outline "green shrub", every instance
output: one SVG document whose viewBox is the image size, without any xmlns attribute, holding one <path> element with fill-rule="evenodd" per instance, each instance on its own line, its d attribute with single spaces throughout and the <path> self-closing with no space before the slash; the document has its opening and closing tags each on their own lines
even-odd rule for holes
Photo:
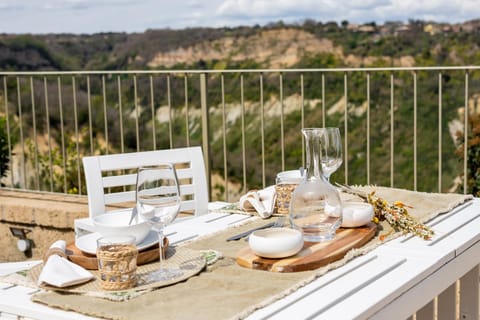
<svg viewBox="0 0 480 320">
<path fill-rule="evenodd" d="M 470 193 L 477 197 L 480 196 L 480 114 L 475 114 L 469 118 L 469 124 L 470 128 L 467 139 L 467 155 L 468 159 L 467 164 L 467 193 Z M 457 141 L 459 142 L 459 146 L 456 151 L 456 153 L 463 162 L 464 156 L 464 143 L 463 132 L 457 132 Z M 463 193 L 463 183 L 459 187 Z"/>
</svg>

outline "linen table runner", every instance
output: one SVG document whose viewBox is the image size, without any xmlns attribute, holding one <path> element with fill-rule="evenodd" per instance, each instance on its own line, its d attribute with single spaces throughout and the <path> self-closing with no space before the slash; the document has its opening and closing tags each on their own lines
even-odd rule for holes
<svg viewBox="0 0 480 320">
<path fill-rule="evenodd" d="M 33 300 L 50 306 L 78 312 L 93 316 L 116 319 L 237 319 L 245 317 L 254 311 L 286 295 L 307 284 L 328 271 L 344 264 L 355 257 L 370 251 L 385 241 L 400 236 L 402 232 L 392 232 L 391 228 L 385 221 L 381 222 L 380 231 L 371 241 L 361 248 L 352 250 L 342 259 L 315 270 L 295 273 L 275 273 L 248 269 L 238 266 L 235 261 L 236 253 L 248 244 L 243 240 L 226 242 L 225 238 L 266 222 L 260 220 L 243 226 L 228 229 L 184 246 L 196 250 L 214 249 L 223 253 L 225 257 L 197 275 L 183 282 L 147 293 L 132 300 L 117 302 L 81 295 L 64 294 L 53 292 L 35 294 Z M 440 214 L 447 212 L 467 200 L 472 199 L 471 195 L 425 193 L 382 187 L 357 187 L 362 190 L 368 192 L 375 190 L 377 195 L 390 202 L 401 201 L 413 207 L 408 212 L 422 223 Z M 355 199 L 356 196 L 341 194 L 345 201 Z M 379 238 L 386 238 L 382 242 Z M 183 247 L 177 247 L 178 251 Z"/>
</svg>

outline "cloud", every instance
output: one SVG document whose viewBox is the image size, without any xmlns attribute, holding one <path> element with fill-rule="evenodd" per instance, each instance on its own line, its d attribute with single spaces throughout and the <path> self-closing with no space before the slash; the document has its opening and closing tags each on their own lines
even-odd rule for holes
<svg viewBox="0 0 480 320">
<path fill-rule="evenodd" d="M 323 0 L 224 0 L 217 8 L 215 14 L 218 18 L 237 20 L 281 20 L 302 20 L 306 18 L 312 18 L 318 21 L 332 21 L 350 20 L 354 22 L 361 23 L 374 21 L 381 22 L 397 20 L 407 21 L 409 19 L 430 20 L 441 20 L 449 22 L 461 22 L 466 20 L 480 17 L 480 6 L 473 0 L 452 1 L 448 0 L 353 0 L 347 1 Z"/>
<path fill-rule="evenodd" d="M 286 22 L 298 22 L 310 18 L 320 21 L 330 21 L 334 20 L 339 21 L 357 16 L 369 16 L 374 9 L 387 7 L 391 4 L 391 0 L 353 0 L 349 1 L 323 0 L 224 0 L 217 8 L 215 15 L 220 18 L 234 20 L 261 21 L 268 22 L 282 20 Z"/>
<path fill-rule="evenodd" d="M 29 7 L 33 8 L 49 10 L 94 10 L 100 7 L 114 7 L 138 4 L 143 1 L 127 0 L 50 0 L 46 1 L 40 1 L 31 3 Z"/>
<path fill-rule="evenodd" d="M 214 14 L 215 18 L 220 19 L 230 25 L 241 24 L 246 25 L 259 23 L 263 24 L 280 20 L 287 22 L 295 22 L 312 16 L 313 12 L 318 11 L 318 6 L 325 8 L 329 8 L 328 0 L 313 1 L 311 0 L 297 0 L 293 1 L 289 0 L 226 0 L 218 6 Z M 315 14 L 316 18 L 319 15 Z"/>
<path fill-rule="evenodd" d="M 351 0 L 347 1 L 331 0 L 179 0 L 168 1 L 147 0 L 0 0 L 0 32 L 25 33 L 53 33 L 57 32 L 90 33 L 111 31 L 130 32 L 141 32 L 147 29 L 162 28 L 213 27 L 264 24 L 281 20 L 287 23 L 295 23 L 310 19 L 322 22 L 335 21 L 339 23 L 344 20 L 354 23 L 362 23 L 375 22 L 379 24 L 389 21 L 428 20 L 453 23 L 462 22 L 480 17 L 480 7 L 477 0 Z"/>
<path fill-rule="evenodd" d="M 217 8 L 216 13 L 219 16 L 230 17 L 260 17 L 276 15 L 288 15 L 289 11 L 307 11 L 312 8 L 314 1 L 298 0 L 300 1 L 276 0 L 226 0 Z M 323 2 L 322 0 L 317 3 Z"/>
<path fill-rule="evenodd" d="M 376 10 L 373 18 L 378 21 L 399 20 L 406 20 L 411 19 L 428 21 L 429 20 L 433 20 L 439 22 L 447 22 L 454 23 L 477 18 L 480 16 L 480 8 L 474 0 L 451 1 L 443 0 L 434 0 L 430 1 L 422 0 L 392 0 L 390 4 Z"/>
<path fill-rule="evenodd" d="M 20 3 L 18 2 L 20 1 L 10 0 L 0 0 L 0 9 L 1 11 L 14 10 L 18 10 L 24 8 L 24 4 Z"/>
<path fill-rule="evenodd" d="M 186 5 L 188 7 L 186 8 L 197 10 L 197 9 L 200 10 L 205 8 L 205 6 L 203 2 L 196 0 L 189 0 Z"/>
<path fill-rule="evenodd" d="M 349 9 L 360 10 L 367 10 L 376 9 L 380 7 L 385 7 L 390 5 L 391 1 L 387 0 L 352 0 L 345 4 Z"/>
</svg>

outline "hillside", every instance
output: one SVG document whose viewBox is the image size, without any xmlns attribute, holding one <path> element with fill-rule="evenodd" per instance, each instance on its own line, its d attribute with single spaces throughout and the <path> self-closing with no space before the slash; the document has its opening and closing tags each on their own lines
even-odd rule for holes
<svg viewBox="0 0 480 320">
<path fill-rule="evenodd" d="M 149 30 L 144 33 L 129 34 L 121 33 L 108 33 L 89 35 L 52 34 L 48 35 L 0 35 L 0 70 L 102 70 L 125 69 L 174 68 L 227 68 L 238 67 L 248 61 L 256 67 L 269 68 L 309 67 L 316 66 L 311 57 L 320 54 L 331 54 L 337 59 L 334 66 L 356 66 L 385 64 L 391 66 L 409 66 L 426 62 L 433 64 L 470 64 L 478 59 L 480 40 L 478 36 L 480 25 L 479 21 L 473 21 L 458 25 L 449 25 L 412 21 L 408 24 L 390 23 L 379 26 L 369 24 L 361 26 L 351 25 L 346 22 L 341 26 L 334 23 L 322 23 L 308 20 L 301 25 L 272 24 L 265 27 L 213 28 L 196 28 L 181 30 Z"/>
<path fill-rule="evenodd" d="M 405 24 L 397 23 L 357 25 L 306 21 L 301 25 L 286 25 L 278 23 L 263 27 L 221 28 L 217 29 L 201 28 L 178 30 L 150 30 L 140 34 L 113 33 L 89 35 L 0 35 L 0 70 L 8 71 L 53 70 L 219 69 L 333 68 L 339 67 L 392 66 L 468 65 L 480 63 L 480 22 L 474 21 L 459 25 L 446 25 L 416 21 Z M 437 154 L 432 141 L 436 141 L 437 113 L 428 111 L 436 108 L 437 80 L 420 73 L 418 81 L 427 85 L 419 89 L 420 120 L 418 148 L 421 155 L 419 166 L 419 190 L 434 190 L 436 185 L 435 164 Z M 400 187 L 410 187 L 412 148 L 411 128 L 413 104 L 412 80 L 410 74 L 402 73 L 397 76 L 395 84 L 402 93 L 402 99 L 397 101 L 395 132 L 395 184 Z M 374 134 L 372 142 L 373 181 L 378 184 L 389 184 L 388 154 L 382 151 L 388 148 L 390 138 L 384 119 L 389 103 L 388 75 L 382 74 L 372 78 L 372 92 L 371 129 Z M 365 86 L 363 77 L 351 77 L 349 92 L 350 171 L 350 182 L 365 181 Z M 443 77 L 445 100 L 444 120 L 449 128 L 444 146 L 445 189 L 450 188 L 457 173 L 458 160 L 453 156 L 455 132 L 463 127 L 458 114 L 464 104 L 462 95 L 458 93 L 463 84 L 462 76 L 445 73 Z M 274 75 L 268 75 L 264 78 L 266 118 L 266 161 L 272 164 L 267 170 L 270 178 L 280 168 L 277 150 L 280 106 L 278 92 L 278 78 Z M 284 77 L 284 101 L 287 117 L 285 125 L 287 167 L 297 166 L 298 162 L 299 102 L 298 80 L 292 73 Z M 328 79 L 328 95 L 326 99 L 328 126 L 343 126 L 343 79 L 340 73 Z M 255 130 L 261 125 L 254 115 L 259 106 L 258 91 L 248 88 L 244 93 L 247 125 L 247 144 L 256 154 L 260 154 L 258 139 Z M 309 114 L 305 125 L 317 126 L 322 116 L 318 107 L 321 84 L 313 75 L 305 74 L 305 101 Z M 235 128 L 241 125 L 239 100 L 238 78 L 234 76 L 225 82 L 228 122 Z M 241 136 L 230 133 L 227 148 L 232 157 L 229 173 L 233 180 L 241 181 Z M 218 91 L 218 78 L 209 80 L 209 103 L 212 115 L 212 128 L 221 128 L 221 96 Z M 175 109 L 183 109 L 183 81 L 172 80 L 172 102 Z M 255 188 L 260 184 L 261 163 L 255 159 L 249 162 L 248 179 Z M 77 98 L 80 108 L 80 125 L 86 125 L 86 87 L 79 84 Z M 165 126 L 166 96 L 156 93 L 157 122 Z M 92 94 L 93 106 L 98 105 L 98 114 L 101 115 L 101 94 L 99 90 L 100 80 L 92 77 Z M 124 128 L 127 150 L 135 150 L 134 127 L 132 123 Z M 97 116 L 94 120 L 94 134 L 102 147 L 103 118 Z M 110 121 L 110 144 L 118 143 L 120 129 L 117 121 Z M 192 122 L 196 116 L 198 88 L 192 87 L 189 97 L 192 108 Z M 221 133 L 212 131 L 214 152 L 222 153 Z M 477 77 L 471 77 L 472 106 L 476 103 L 476 92 L 480 92 Z M 123 111 L 128 117 L 133 113 L 132 93 L 125 95 L 124 105 L 131 108 Z M 213 169 L 221 174 L 223 170 L 223 158 L 213 158 Z M 246 88 L 257 86 L 257 80 L 246 76 Z M 15 101 L 15 85 L 12 81 L 9 101 Z M 28 112 L 29 95 L 25 90 L 24 109 Z M 140 126 L 147 127 L 151 125 L 145 117 L 141 117 Z M 139 78 L 139 87 L 148 87 L 147 79 Z M 117 115 L 116 106 L 109 106 L 109 113 Z M 72 120 L 66 119 L 67 131 L 71 131 Z M 168 145 L 164 134 L 158 143 Z M 140 105 L 148 105 L 148 100 L 141 98 Z M 114 81 L 106 84 L 108 88 L 117 86 Z M 337 178 L 342 180 L 342 172 L 337 172 Z M 145 144 L 150 143 L 150 137 L 145 137 Z M 200 138 L 192 132 L 192 140 Z M 106 97 L 110 101 L 115 101 L 116 97 Z M 163 82 L 159 91 L 165 90 Z"/>
</svg>

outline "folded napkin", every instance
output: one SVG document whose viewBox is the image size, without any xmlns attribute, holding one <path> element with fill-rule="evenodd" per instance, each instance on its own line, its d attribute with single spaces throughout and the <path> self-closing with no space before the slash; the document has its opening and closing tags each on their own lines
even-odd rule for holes
<svg viewBox="0 0 480 320">
<path fill-rule="evenodd" d="M 240 208 L 246 211 L 256 211 L 261 218 L 265 219 L 269 217 L 273 214 L 275 203 L 275 195 L 276 195 L 274 186 L 270 186 L 266 188 L 261 190 L 252 190 L 248 192 L 240 198 L 239 203 Z"/>
<path fill-rule="evenodd" d="M 66 257 L 65 252 L 66 244 L 64 240 L 59 240 L 52 244 L 45 258 L 46 260 L 38 280 L 38 285 L 44 283 L 58 287 L 65 287 L 86 282 L 95 277 L 92 274 L 80 266 L 69 261 Z"/>
</svg>

